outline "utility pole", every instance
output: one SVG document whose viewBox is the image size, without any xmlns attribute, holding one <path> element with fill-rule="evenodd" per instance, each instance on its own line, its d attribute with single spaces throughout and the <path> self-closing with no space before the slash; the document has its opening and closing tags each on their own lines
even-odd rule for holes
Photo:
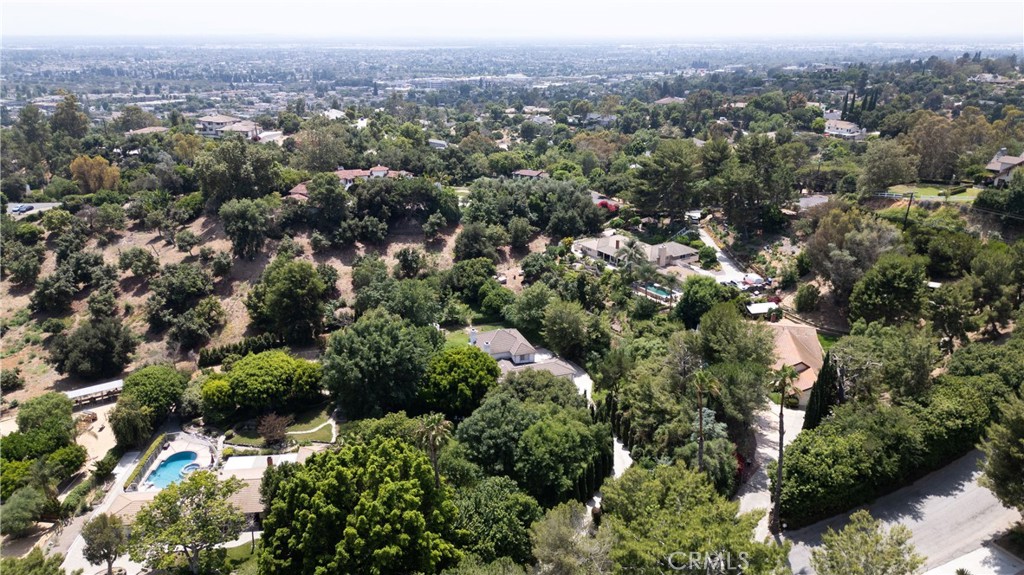
<svg viewBox="0 0 1024 575">
<path fill-rule="evenodd" d="M 914 192 L 911 192 L 906 212 L 903 221 L 903 229 L 906 230 L 908 221 L 909 214 L 914 198 Z"/>
</svg>

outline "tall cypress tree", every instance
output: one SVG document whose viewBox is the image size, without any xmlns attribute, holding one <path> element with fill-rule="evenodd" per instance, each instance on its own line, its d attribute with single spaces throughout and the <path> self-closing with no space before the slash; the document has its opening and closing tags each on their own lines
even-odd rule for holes
<svg viewBox="0 0 1024 575">
<path fill-rule="evenodd" d="M 846 121 L 847 117 L 849 98 L 849 93 L 847 92 L 844 96 L 844 100 L 841 115 L 841 120 Z"/>
<path fill-rule="evenodd" d="M 822 420 L 830 414 L 832 409 L 838 402 L 838 381 L 836 369 L 832 362 L 831 353 L 827 352 L 825 356 L 822 368 L 812 388 L 808 402 L 803 426 L 804 430 L 812 429 L 818 426 Z"/>
</svg>

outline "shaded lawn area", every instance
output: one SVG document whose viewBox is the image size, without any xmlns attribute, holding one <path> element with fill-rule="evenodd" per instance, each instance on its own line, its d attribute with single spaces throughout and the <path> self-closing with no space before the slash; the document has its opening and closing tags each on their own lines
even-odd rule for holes
<svg viewBox="0 0 1024 575">
<path fill-rule="evenodd" d="M 841 336 L 818 333 L 818 338 L 822 348 L 824 352 L 827 352 L 837 343 Z"/>
<path fill-rule="evenodd" d="M 326 403 L 301 412 L 294 416 L 293 423 L 286 428 L 286 433 L 309 431 L 328 422 L 331 405 Z M 231 430 L 235 434 L 232 438 L 225 440 L 229 443 L 246 446 L 263 447 L 264 442 L 257 430 L 257 419 L 248 419 L 234 425 Z M 331 437 L 331 427 L 327 426 L 317 432 L 290 437 L 288 439 L 330 442 Z"/>
<path fill-rule="evenodd" d="M 226 549 L 226 565 L 229 571 L 237 575 L 255 575 L 258 571 L 258 557 L 261 544 L 261 540 L 256 540 L 254 551 L 252 543 L 245 543 L 238 546 Z"/>
</svg>

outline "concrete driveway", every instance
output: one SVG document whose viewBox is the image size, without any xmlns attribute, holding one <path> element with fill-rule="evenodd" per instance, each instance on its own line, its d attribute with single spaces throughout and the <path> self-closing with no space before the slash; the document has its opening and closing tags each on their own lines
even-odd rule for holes
<svg viewBox="0 0 1024 575">
<path fill-rule="evenodd" d="M 778 449 L 778 406 L 770 403 L 768 408 L 757 413 L 755 423 L 756 438 L 755 471 L 747 482 L 740 486 L 737 495 L 740 505 L 739 512 L 744 513 L 760 509 L 765 512 L 755 530 L 755 540 L 762 541 L 771 535 L 768 529 L 769 513 L 772 505 L 768 469 L 769 462 L 777 461 Z M 784 445 L 789 445 L 802 429 L 805 412 L 799 410 L 785 409 L 783 415 L 785 427 Z"/>
<path fill-rule="evenodd" d="M 19 219 L 33 213 L 42 212 L 52 209 L 61 205 L 60 203 L 36 203 L 14 202 L 9 202 L 7 209 L 7 213 L 11 215 L 16 219 Z M 14 208 L 19 206 L 30 206 L 34 209 L 24 213 L 14 213 Z"/>
<path fill-rule="evenodd" d="M 722 251 L 720 247 L 716 244 L 709 233 L 702 226 L 699 230 L 699 235 L 702 242 L 714 248 L 720 265 L 720 270 L 706 270 L 693 267 L 701 274 L 713 276 L 720 282 L 726 282 L 731 281 L 742 282 L 746 272 L 744 272 L 742 267 Z"/>
<path fill-rule="evenodd" d="M 978 550 L 983 544 L 1021 519 L 1018 511 L 1004 508 L 991 492 L 977 483 L 980 475 L 979 462 L 984 456 L 976 450 L 945 467 L 924 477 L 913 484 L 880 498 L 867 507 L 872 516 L 883 521 L 886 525 L 903 524 L 910 528 L 913 533 L 912 541 L 918 553 L 926 558 L 925 570 L 936 568 Z M 849 514 L 843 514 L 785 535 L 795 544 L 789 558 L 795 575 L 811 574 L 810 561 L 811 548 L 820 545 L 822 535 L 829 526 L 838 531 L 849 521 Z"/>
</svg>

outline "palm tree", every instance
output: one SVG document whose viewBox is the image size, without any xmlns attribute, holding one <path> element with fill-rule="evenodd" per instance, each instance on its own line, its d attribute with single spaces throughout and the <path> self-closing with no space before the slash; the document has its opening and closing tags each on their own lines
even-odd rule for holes
<svg viewBox="0 0 1024 575">
<path fill-rule="evenodd" d="M 704 471 L 704 405 L 703 401 L 705 396 L 712 395 L 716 396 L 720 394 L 720 385 L 717 379 L 706 369 L 701 369 L 693 374 L 691 378 L 691 384 L 697 396 L 698 424 L 698 471 Z"/>
<path fill-rule="evenodd" d="M 795 384 L 799 376 L 792 366 L 785 365 L 775 372 L 774 376 L 775 386 L 780 395 L 779 408 L 779 436 L 778 449 L 779 449 L 776 474 L 773 515 L 771 525 L 773 532 L 777 533 L 781 532 L 781 498 L 784 440 L 784 408 L 787 397 L 800 393 Z"/>
<path fill-rule="evenodd" d="M 637 266 L 648 261 L 639 241 L 635 238 L 629 238 L 615 253 L 618 265 L 621 270 L 623 275 L 631 281 Z"/>
<path fill-rule="evenodd" d="M 436 486 L 440 488 L 440 477 L 438 467 L 438 453 L 451 436 L 452 425 L 450 421 L 445 420 L 443 413 L 431 413 L 418 418 L 415 433 L 418 440 L 430 459 L 434 472 Z"/>
</svg>

